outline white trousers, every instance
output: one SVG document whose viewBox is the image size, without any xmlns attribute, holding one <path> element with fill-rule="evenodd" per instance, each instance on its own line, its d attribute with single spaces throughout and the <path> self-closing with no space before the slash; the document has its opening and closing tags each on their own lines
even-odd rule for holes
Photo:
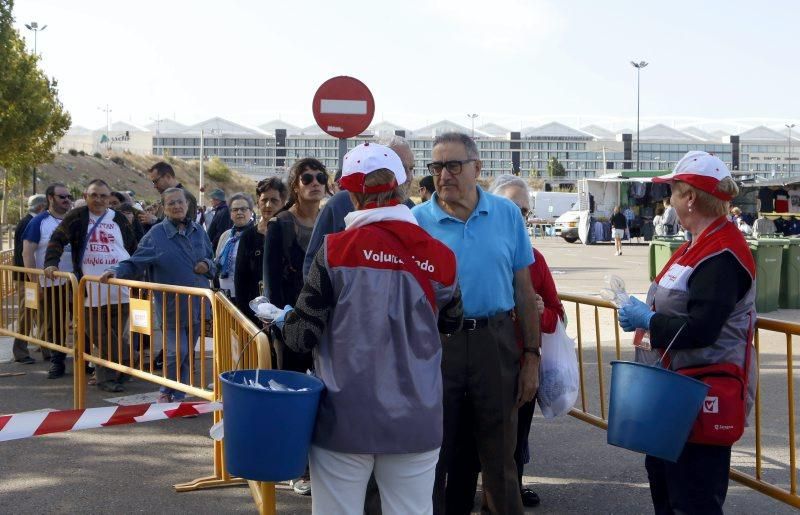
<svg viewBox="0 0 800 515">
<path fill-rule="evenodd" d="M 335 452 L 312 445 L 308 455 L 312 485 L 312 515 L 358 515 L 363 513 L 367 483 L 374 471 L 380 494 L 383 515 L 432 515 L 432 494 L 435 476 L 435 469 L 439 456 L 439 448 L 421 453 L 399 454 L 352 454 Z"/>
</svg>

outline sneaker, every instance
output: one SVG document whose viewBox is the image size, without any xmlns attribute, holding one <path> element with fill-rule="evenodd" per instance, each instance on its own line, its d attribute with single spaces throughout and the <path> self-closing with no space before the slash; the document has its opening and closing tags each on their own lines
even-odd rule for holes
<svg viewBox="0 0 800 515">
<path fill-rule="evenodd" d="M 172 395 L 167 393 L 161 393 L 158 398 L 157 403 L 172 403 L 173 401 Z"/>
<path fill-rule="evenodd" d="M 65 366 L 60 366 L 52 365 L 48 372 L 47 379 L 55 379 L 63 377 L 65 374 Z"/>
<path fill-rule="evenodd" d="M 14 360 L 19 363 L 28 365 L 29 364 L 33 364 L 36 362 L 35 359 L 30 356 L 29 356 L 24 357 L 19 359 Z"/>
<path fill-rule="evenodd" d="M 310 479 L 306 478 L 300 478 L 298 479 L 290 481 L 290 485 L 295 493 L 305 496 L 311 496 L 311 483 Z"/>
</svg>

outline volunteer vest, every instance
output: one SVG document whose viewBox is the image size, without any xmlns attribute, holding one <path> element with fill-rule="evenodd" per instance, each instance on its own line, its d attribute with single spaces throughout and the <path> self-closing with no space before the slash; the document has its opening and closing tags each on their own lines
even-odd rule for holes
<svg viewBox="0 0 800 515">
<path fill-rule="evenodd" d="M 752 278 L 751 286 L 742 299 L 737 302 L 723 327 L 717 340 L 707 347 L 670 351 L 670 368 L 677 369 L 719 363 L 732 363 L 744 368 L 746 345 L 752 345 L 752 333 L 756 319 L 755 307 L 756 283 L 756 269 L 754 260 L 745 240 L 735 225 L 723 217 L 713 223 L 699 238 L 692 248 L 689 241 L 678 249 L 652 283 L 647 294 L 647 304 L 658 312 L 668 316 L 687 316 L 689 298 L 688 283 L 695 270 L 705 261 L 724 252 L 731 253 Z M 748 373 L 748 413 L 754 401 L 757 376 L 757 364 L 755 350 L 751 348 L 752 356 Z M 646 351 L 637 347 L 636 360 L 642 363 L 653 364 L 661 358 L 661 350 Z"/>
<path fill-rule="evenodd" d="M 328 327 L 314 353 L 316 375 L 326 384 L 326 391 L 321 398 L 313 444 L 333 451 L 351 453 L 408 453 L 429 451 L 441 445 L 443 434 L 441 359 L 442 350 L 438 327 L 438 309 L 448 302 L 457 288 L 455 256 L 445 245 L 432 238 L 421 228 L 411 223 L 399 221 L 381 221 L 326 236 L 324 247 L 326 267 L 337 302 L 329 316 Z"/>
</svg>

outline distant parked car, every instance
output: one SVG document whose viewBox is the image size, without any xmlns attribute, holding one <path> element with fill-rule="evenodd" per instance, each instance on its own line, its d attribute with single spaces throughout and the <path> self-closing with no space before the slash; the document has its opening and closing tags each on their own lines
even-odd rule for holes
<svg viewBox="0 0 800 515">
<path fill-rule="evenodd" d="M 580 212 L 577 205 L 573 205 L 572 209 L 563 214 L 556 219 L 554 226 L 554 234 L 563 238 L 568 242 L 573 243 L 579 240 L 578 229 L 580 217 Z"/>
</svg>

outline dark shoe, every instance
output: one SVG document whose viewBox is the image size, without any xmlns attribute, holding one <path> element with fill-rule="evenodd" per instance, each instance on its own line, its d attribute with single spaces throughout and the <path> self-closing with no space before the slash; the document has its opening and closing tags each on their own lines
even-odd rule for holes
<svg viewBox="0 0 800 515">
<path fill-rule="evenodd" d="M 124 391 L 124 387 L 118 383 L 114 381 L 106 381 L 97 385 L 99 389 L 108 392 L 116 393 Z"/>
<path fill-rule="evenodd" d="M 532 489 L 528 488 L 524 488 L 521 490 L 521 494 L 522 504 L 526 507 L 534 507 L 540 505 L 540 497 Z"/>
<path fill-rule="evenodd" d="M 154 370 L 158 370 L 162 369 L 163 365 L 163 352 L 160 351 L 157 355 L 154 360 Z"/>
<path fill-rule="evenodd" d="M 22 364 L 33 364 L 37 361 L 31 357 L 27 356 L 16 360 L 15 361 Z"/>
<path fill-rule="evenodd" d="M 47 378 L 50 379 L 56 379 L 65 376 L 65 367 L 51 366 L 48 373 Z"/>
</svg>

